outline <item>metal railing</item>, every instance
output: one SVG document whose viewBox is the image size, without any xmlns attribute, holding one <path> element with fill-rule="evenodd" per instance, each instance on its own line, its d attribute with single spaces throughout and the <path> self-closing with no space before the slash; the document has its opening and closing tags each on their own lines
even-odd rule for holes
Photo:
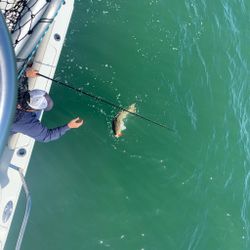
<svg viewBox="0 0 250 250">
<path fill-rule="evenodd" d="M 21 168 L 18 169 L 19 173 L 22 183 L 23 187 L 26 197 L 26 205 L 25 212 L 23 220 L 19 234 L 15 249 L 15 250 L 19 250 L 21 247 L 22 241 L 26 227 L 29 218 L 31 207 L 31 198 L 24 176 Z"/>
<path fill-rule="evenodd" d="M 23 189 L 25 193 L 26 198 L 26 202 L 25 211 L 21 227 L 19 233 L 15 248 L 15 250 L 20 250 L 23 238 L 25 232 L 29 217 L 31 209 L 31 203 L 32 205 L 31 197 L 27 184 L 24 177 L 23 170 L 19 167 L 13 165 L 9 166 L 17 171 L 18 171 L 22 184 Z"/>
<path fill-rule="evenodd" d="M 16 104 L 16 95 L 17 91 L 16 76 L 16 66 L 13 48 L 7 27 L 4 19 L 0 10 L 0 132 L 0 156 L 1 156 L 6 143 L 7 138 L 9 134 L 9 131 Z"/>
</svg>

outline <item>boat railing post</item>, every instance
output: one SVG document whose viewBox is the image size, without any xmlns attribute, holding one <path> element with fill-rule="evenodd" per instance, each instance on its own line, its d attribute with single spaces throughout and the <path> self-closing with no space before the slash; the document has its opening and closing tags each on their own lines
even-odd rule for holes
<svg viewBox="0 0 250 250">
<path fill-rule="evenodd" d="M 31 196 L 26 182 L 25 179 L 22 169 L 16 166 L 11 165 L 12 168 L 18 171 L 22 184 L 23 189 L 25 193 L 26 199 L 26 204 L 25 211 L 21 227 L 19 233 L 18 238 L 16 244 L 15 250 L 20 250 L 23 238 L 26 228 L 26 227 L 29 217 L 31 209 Z"/>
</svg>

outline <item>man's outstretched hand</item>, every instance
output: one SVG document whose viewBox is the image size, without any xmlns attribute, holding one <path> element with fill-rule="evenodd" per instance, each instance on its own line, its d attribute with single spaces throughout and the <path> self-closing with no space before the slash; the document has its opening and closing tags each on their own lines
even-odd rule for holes
<svg viewBox="0 0 250 250">
<path fill-rule="evenodd" d="M 69 122 L 68 125 L 69 128 L 78 128 L 83 125 L 84 121 L 78 117 L 74 119 Z"/>
</svg>

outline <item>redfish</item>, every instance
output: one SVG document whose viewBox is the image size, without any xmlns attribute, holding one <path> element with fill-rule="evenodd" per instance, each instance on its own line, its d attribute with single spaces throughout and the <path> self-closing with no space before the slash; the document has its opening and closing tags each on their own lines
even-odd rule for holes
<svg viewBox="0 0 250 250">
<path fill-rule="evenodd" d="M 135 104 L 133 104 L 129 106 L 127 110 L 130 112 L 123 110 L 117 114 L 113 121 L 112 122 L 112 128 L 114 133 L 117 138 L 123 135 L 122 132 L 122 130 L 125 130 L 126 128 L 124 124 L 124 120 L 126 119 L 129 112 L 135 113 L 136 111 L 136 109 Z"/>
</svg>

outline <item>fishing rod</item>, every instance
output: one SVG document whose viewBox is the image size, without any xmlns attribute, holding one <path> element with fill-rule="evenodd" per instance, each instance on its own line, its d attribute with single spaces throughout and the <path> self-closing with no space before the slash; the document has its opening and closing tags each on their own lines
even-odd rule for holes
<svg viewBox="0 0 250 250">
<path fill-rule="evenodd" d="M 140 118 L 150 122 L 154 124 L 167 129 L 173 132 L 175 131 L 164 124 L 159 123 L 143 116 L 136 113 L 132 112 L 125 108 L 119 105 L 117 105 L 109 101 L 102 98 L 89 93 L 71 86 L 61 81 L 51 78 L 40 73 L 37 73 L 35 74 L 44 78 L 52 81 L 61 85 L 65 87 L 73 90 L 77 92 L 88 96 L 104 103 L 116 108 L 127 112 Z"/>
</svg>

